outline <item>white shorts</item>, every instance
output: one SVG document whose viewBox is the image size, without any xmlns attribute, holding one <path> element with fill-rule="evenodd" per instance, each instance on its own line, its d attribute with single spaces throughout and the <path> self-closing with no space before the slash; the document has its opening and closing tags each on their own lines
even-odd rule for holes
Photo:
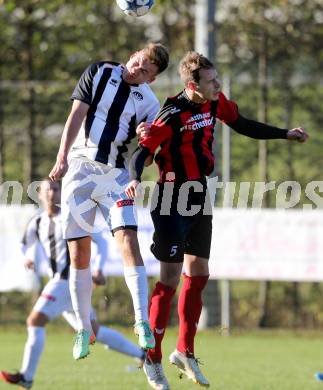
<svg viewBox="0 0 323 390">
<path fill-rule="evenodd" d="M 68 280 L 62 279 L 55 276 L 55 277 L 46 284 L 33 308 L 33 311 L 41 312 L 47 316 L 51 320 L 61 315 L 65 311 L 69 312 L 73 312 L 73 310 L 69 288 L 69 284 Z M 95 320 L 96 316 L 94 311 L 92 308 L 90 316 L 91 320 Z"/>
<path fill-rule="evenodd" d="M 129 181 L 129 176 L 126 169 L 112 168 L 109 166 L 81 157 L 83 158 L 72 158 L 69 163 L 69 168 L 63 180 L 62 187 L 62 209 L 63 235 L 65 239 L 69 239 L 88 236 L 101 230 L 102 226 L 93 226 L 98 208 L 107 222 L 112 232 L 122 228 L 128 228 L 137 229 L 137 215 L 133 199 L 128 198 L 124 192 L 125 188 Z"/>
</svg>

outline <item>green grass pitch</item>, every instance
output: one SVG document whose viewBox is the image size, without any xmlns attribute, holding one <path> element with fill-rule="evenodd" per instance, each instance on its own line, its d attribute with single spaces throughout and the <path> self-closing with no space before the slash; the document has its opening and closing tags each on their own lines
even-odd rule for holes
<svg viewBox="0 0 323 390">
<path fill-rule="evenodd" d="M 211 384 L 213 390 L 300 390 L 323 389 L 323 384 L 316 381 L 313 376 L 316 371 L 323 370 L 323 334 L 312 332 L 266 331 L 234 332 L 230 337 L 223 337 L 215 330 L 198 333 L 196 344 L 196 354 L 203 363 L 202 369 Z M 91 350 L 91 355 L 82 361 L 74 362 L 71 356 L 71 351 L 73 334 L 52 324 L 47 333 L 47 344 L 34 383 L 33 390 L 96 390 L 100 389 L 123 390 L 142 390 L 149 389 L 142 371 L 127 371 L 126 367 L 133 364 L 132 359 L 111 351 L 107 351 L 98 343 Z M 26 335 L 23 328 L 14 330 L 0 328 L 0 369 L 19 369 Z M 168 364 L 167 357 L 176 345 L 176 329 L 170 329 L 166 334 L 164 346 L 164 365 L 172 390 L 183 389 L 190 390 L 200 388 L 185 379 L 180 380 L 176 369 Z M 18 388 L 0 382 L 0 390 Z M 135 341 L 131 330 L 121 329 L 122 332 Z"/>
</svg>

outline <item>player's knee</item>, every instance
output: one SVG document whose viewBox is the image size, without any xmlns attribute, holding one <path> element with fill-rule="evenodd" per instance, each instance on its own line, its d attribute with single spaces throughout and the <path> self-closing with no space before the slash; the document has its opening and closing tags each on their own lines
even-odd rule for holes
<svg viewBox="0 0 323 390">
<path fill-rule="evenodd" d="M 179 283 L 180 279 L 180 277 L 176 275 L 169 273 L 170 274 L 165 274 L 161 275 L 160 280 L 161 283 L 169 287 L 176 289 Z"/>
<path fill-rule="evenodd" d="M 33 311 L 34 312 L 31 312 L 26 321 L 27 328 L 32 326 L 37 327 L 45 326 L 45 325 L 48 321 L 48 319 L 46 315 L 42 313 Z"/>
<path fill-rule="evenodd" d="M 160 281 L 164 284 L 168 286 L 176 289 L 180 281 L 181 272 L 182 268 L 182 264 L 180 263 L 173 264 L 167 263 L 163 263 L 161 264 L 160 277 Z"/>
<path fill-rule="evenodd" d="M 185 254 L 185 268 L 187 275 L 192 276 L 205 276 L 209 275 L 209 271 L 208 258 L 201 257 L 192 255 L 189 255 Z"/>
</svg>

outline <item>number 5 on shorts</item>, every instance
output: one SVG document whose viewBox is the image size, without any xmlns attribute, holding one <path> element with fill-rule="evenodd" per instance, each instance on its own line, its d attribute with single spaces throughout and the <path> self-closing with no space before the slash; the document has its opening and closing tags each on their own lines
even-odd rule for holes
<svg viewBox="0 0 323 390">
<path fill-rule="evenodd" d="M 171 247 L 170 256 L 171 257 L 172 257 L 176 255 L 178 247 L 178 245 L 174 245 Z"/>
</svg>

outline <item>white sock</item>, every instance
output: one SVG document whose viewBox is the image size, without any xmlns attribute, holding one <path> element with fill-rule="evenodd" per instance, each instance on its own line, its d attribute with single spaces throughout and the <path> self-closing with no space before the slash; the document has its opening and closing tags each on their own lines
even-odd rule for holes
<svg viewBox="0 0 323 390">
<path fill-rule="evenodd" d="M 72 304 L 77 320 L 78 330 L 84 329 L 92 333 L 92 328 L 90 318 L 91 306 L 92 284 L 92 279 L 90 267 L 83 269 L 77 269 L 70 267 L 69 287 L 70 291 Z"/>
<path fill-rule="evenodd" d="M 145 320 L 148 321 L 148 285 L 147 280 L 146 271 L 144 266 L 136 266 L 132 267 L 124 267 L 124 272 L 125 280 L 132 297 L 133 304 L 135 315 L 135 321 Z"/>
<path fill-rule="evenodd" d="M 96 336 L 96 340 L 101 343 L 105 345 L 111 349 L 116 351 L 133 357 L 142 358 L 143 356 L 143 350 L 123 336 L 123 335 L 115 330 L 110 329 L 104 326 L 100 326 Z"/>
<path fill-rule="evenodd" d="M 27 328 L 28 334 L 27 343 L 26 341 L 24 352 L 22 366 L 20 373 L 23 374 L 26 380 L 33 380 L 34 375 L 40 359 L 42 352 L 44 348 L 45 340 L 45 327 L 39 327 L 31 326 Z"/>
</svg>

